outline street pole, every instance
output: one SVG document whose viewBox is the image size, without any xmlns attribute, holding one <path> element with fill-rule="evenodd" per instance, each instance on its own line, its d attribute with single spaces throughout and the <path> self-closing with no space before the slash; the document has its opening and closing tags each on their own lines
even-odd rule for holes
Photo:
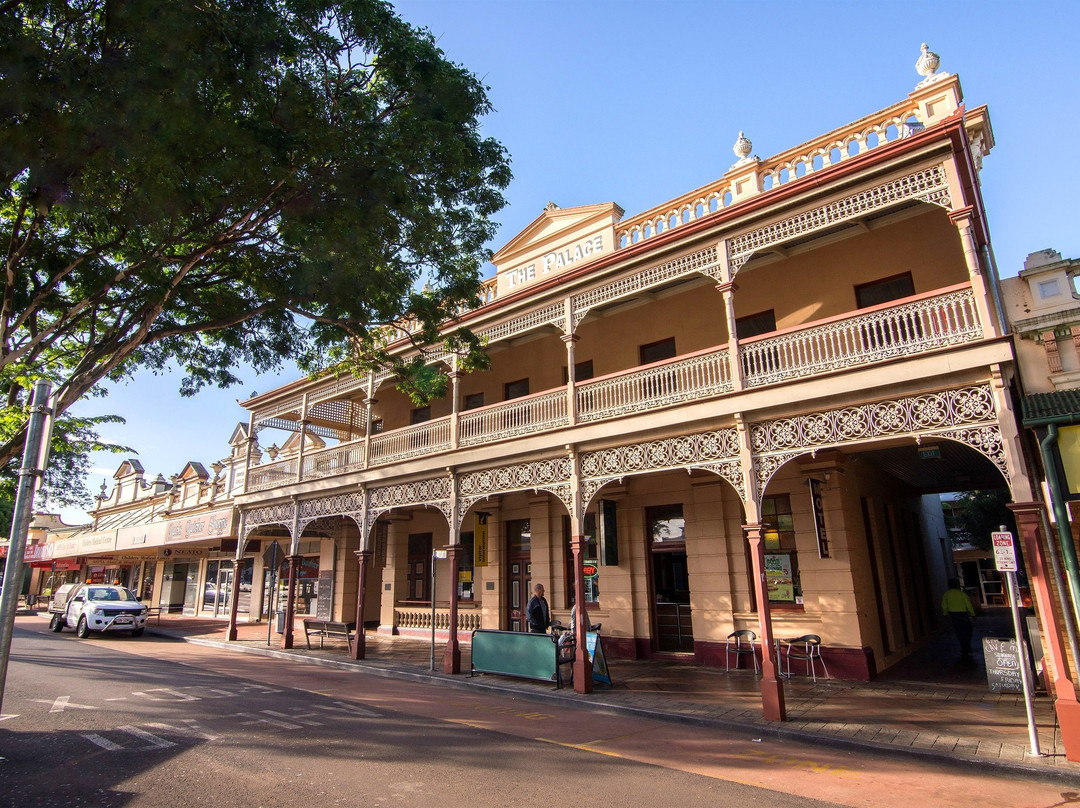
<svg viewBox="0 0 1080 808">
<path fill-rule="evenodd" d="M 445 559 L 449 556 L 446 550 L 433 550 L 432 554 L 431 575 L 431 636 L 430 669 L 433 673 L 436 669 L 435 664 L 436 655 L 435 653 L 436 641 L 436 600 L 435 596 L 436 586 L 436 561 L 440 559 Z"/>
<path fill-rule="evenodd" d="M 27 535 L 33 512 L 34 498 L 48 461 L 48 450 L 52 432 L 53 414 L 50 398 L 51 382 L 41 379 L 35 384 L 32 396 L 26 440 L 20 470 L 3 584 L 0 594 L 0 715 L 1 713 L 17 603 L 22 581 L 23 564 Z"/>
</svg>

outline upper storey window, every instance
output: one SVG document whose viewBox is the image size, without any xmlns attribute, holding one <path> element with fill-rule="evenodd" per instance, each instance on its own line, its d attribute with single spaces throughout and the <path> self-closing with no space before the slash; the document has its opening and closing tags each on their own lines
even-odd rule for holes
<svg viewBox="0 0 1080 808">
<path fill-rule="evenodd" d="M 659 341 L 639 346 L 639 354 L 640 364 L 644 365 L 669 359 L 676 356 L 675 337 L 670 337 Z"/>
<path fill-rule="evenodd" d="M 522 379 L 504 384 L 504 399 L 509 400 L 522 397 L 529 395 L 529 378 Z"/>
<path fill-rule="evenodd" d="M 775 311 L 771 309 L 766 311 L 736 319 L 736 334 L 739 340 L 748 339 L 752 337 L 771 332 L 776 330 Z"/>
<path fill-rule="evenodd" d="M 416 408 L 411 411 L 410 422 L 413 425 L 429 421 L 431 420 L 431 413 L 430 406 L 424 406 L 426 407 Z"/>
<path fill-rule="evenodd" d="M 915 293 L 913 281 L 910 272 L 856 286 L 855 291 L 858 308 L 865 308 L 885 303 L 914 295 Z"/>
</svg>

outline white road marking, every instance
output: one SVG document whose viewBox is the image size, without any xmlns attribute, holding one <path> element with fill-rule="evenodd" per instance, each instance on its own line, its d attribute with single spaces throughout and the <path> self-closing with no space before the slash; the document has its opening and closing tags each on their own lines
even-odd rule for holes
<svg viewBox="0 0 1080 808">
<path fill-rule="evenodd" d="M 51 705 L 49 713 L 58 713 L 63 712 L 69 708 L 89 710 L 94 710 L 98 707 L 79 704 L 70 702 L 70 696 L 61 696 L 52 701 L 44 699 L 33 699 L 33 701 Z"/>
<path fill-rule="evenodd" d="M 167 702 L 178 701 L 190 701 L 201 700 L 200 697 L 188 694 L 169 688 L 155 688 L 150 690 L 133 692 L 133 695 L 140 696 L 155 701 L 163 701 Z M 163 698 L 159 696 L 168 696 L 172 698 Z"/>
<path fill-rule="evenodd" d="M 308 713 L 293 715 L 271 710 L 263 710 L 261 713 L 283 719 L 293 720 L 309 726 L 322 726 L 322 722 L 311 720 L 307 720 L 314 714 Z"/>
<path fill-rule="evenodd" d="M 249 713 L 240 713 L 236 715 L 241 718 L 250 717 L 254 720 L 240 722 L 245 725 L 264 723 L 284 729 L 303 729 L 302 725 L 284 721 L 276 720 L 268 718 L 261 718 Z"/>
<path fill-rule="evenodd" d="M 188 726 L 176 726 L 164 723 L 152 722 L 145 725 L 151 728 L 180 735 L 194 737 L 210 741 L 216 740 L 218 736 L 210 735 L 197 726 L 195 720 L 191 719 L 184 719 L 184 723 L 188 724 Z"/>
<path fill-rule="evenodd" d="M 373 718 L 380 717 L 378 713 L 372 711 L 361 707 L 343 702 L 334 702 L 334 706 L 319 705 L 315 705 L 315 709 L 318 709 L 331 712 L 345 712 L 357 716 Z"/>
<path fill-rule="evenodd" d="M 102 748 L 108 751 L 116 751 L 124 749 L 124 747 L 114 743 L 103 737 L 95 733 L 83 733 L 81 736 Z"/>
<path fill-rule="evenodd" d="M 177 745 L 175 742 L 166 740 L 146 731 L 134 726 L 122 726 L 117 729 L 130 734 L 138 738 L 147 742 L 149 746 L 143 747 L 138 751 L 144 751 L 157 748 L 169 748 Z"/>
<path fill-rule="evenodd" d="M 18 717 L 18 714 L 0 714 L 0 721 L 6 720 Z"/>
</svg>

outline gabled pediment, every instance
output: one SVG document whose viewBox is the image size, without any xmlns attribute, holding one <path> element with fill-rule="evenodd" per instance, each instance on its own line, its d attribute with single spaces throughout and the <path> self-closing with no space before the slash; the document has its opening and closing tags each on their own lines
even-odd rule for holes
<svg viewBox="0 0 1080 808">
<path fill-rule="evenodd" d="M 516 261 L 525 253 L 538 248 L 549 247 L 556 241 L 560 241 L 584 229 L 593 228 L 601 223 L 612 224 L 618 222 L 624 212 L 616 203 L 609 203 L 563 208 L 552 206 L 547 209 L 493 256 L 492 263 L 498 268 Z"/>
<path fill-rule="evenodd" d="M 142 476 L 144 473 L 144 468 L 138 460 L 132 459 L 126 459 L 119 467 L 112 477 L 115 479 L 120 479 L 131 476 Z"/>
<path fill-rule="evenodd" d="M 210 475 L 204 465 L 198 462 L 189 461 L 178 476 L 181 481 L 186 481 L 194 479 L 205 480 L 209 479 Z"/>
<path fill-rule="evenodd" d="M 229 439 L 228 445 L 235 448 L 246 443 L 249 436 L 248 429 L 248 425 L 242 422 L 238 422 Z"/>
</svg>

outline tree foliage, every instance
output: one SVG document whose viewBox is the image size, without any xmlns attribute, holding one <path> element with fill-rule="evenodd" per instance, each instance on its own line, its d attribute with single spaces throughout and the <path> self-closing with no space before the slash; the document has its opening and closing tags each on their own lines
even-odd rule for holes
<svg viewBox="0 0 1080 808">
<path fill-rule="evenodd" d="M 988 489 L 973 491 L 961 492 L 953 502 L 953 525 L 967 542 L 981 549 L 989 549 L 991 545 L 991 533 L 998 531 L 1002 525 L 1016 536 L 1015 517 L 1006 505 L 1012 500 L 1007 489 Z"/>
<path fill-rule="evenodd" d="M 140 365 L 160 370 L 173 361 L 185 371 L 181 392 L 236 382 L 231 369 L 242 363 L 264 372 L 289 357 L 311 372 L 338 364 L 350 369 L 393 361 L 384 349 L 386 327 L 409 320 L 420 345 L 439 339 L 439 325 L 476 300 L 481 265 L 510 174 L 504 149 L 480 133 L 479 120 L 491 110 L 484 86 L 466 69 L 449 61 L 428 33 L 406 24 L 381 0 L 31 0 L 0 4 L 0 240 L 6 261 L 0 311 L 0 401 L 16 421 L 33 378 L 53 378 L 62 412 L 104 379 L 124 379 Z M 414 399 L 438 394 L 441 384 L 418 362 L 396 365 Z M 479 343 L 463 330 L 444 342 L 469 368 L 485 363 Z M 0 435 L 0 463 L 7 463 L 21 451 L 21 433 L 10 429 Z M 415 290 L 426 276 L 432 290 Z"/>
</svg>

